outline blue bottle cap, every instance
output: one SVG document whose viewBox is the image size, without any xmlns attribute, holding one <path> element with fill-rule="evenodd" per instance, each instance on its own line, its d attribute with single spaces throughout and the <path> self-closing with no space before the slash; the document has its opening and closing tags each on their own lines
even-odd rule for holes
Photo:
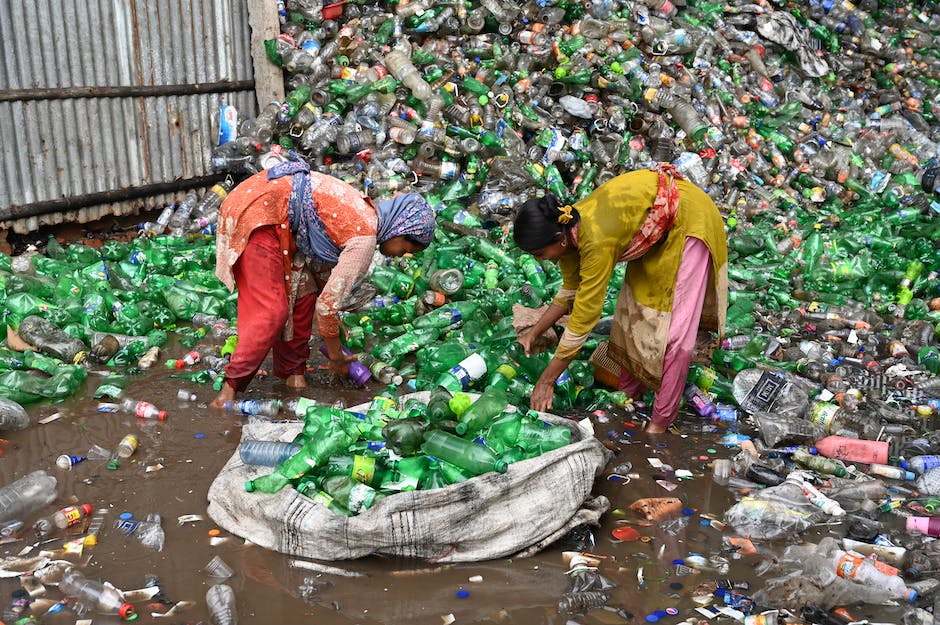
<svg viewBox="0 0 940 625">
<path fill-rule="evenodd" d="M 659 621 L 659 617 L 654 613 L 653 613 L 646 615 L 645 619 L 647 622 L 654 623 Z"/>
<path fill-rule="evenodd" d="M 905 460 L 901 460 L 898 465 L 903 469 L 908 470 L 910 467 L 909 463 Z"/>
<path fill-rule="evenodd" d="M 119 515 L 119 519 L 124 520 L 130 519 L 133 518 L 133 514 L 129 512 L 124 512 Z"/>
<path fill-rule="evenodd" d="M 688 516 L 695 514 L 694 510 L 689 508 L 685 508 L 682 512 L 683 515 Z"/>
<path fill-rule="evenodd" d="M 468 590 L 464 589 L 461 589 L 457 590 L 456 595 L 459 598 L 465 598 L 469 597 L 470 594 Z"/>
<path fill-rule="evenodd" d="M 201 439 L 205 437 L 205 434 L 201 433 L 196 433 L 194 436 L 194 438 L 199 439 Z"/>
<path fill-rule="evenodd" d="M 666 616 L 668 616 L 667 615 L 666 611 L 662 610 L 658 610 L 654 611 L 654 613 L 657 617 L 662 618 Z"/>
<path fill-rule="evenodd" d="M 685 563 L 683 559 L 679 558 L 672 560 L 672 564 L 677 565 L 684 565 Z"/>
</svg>

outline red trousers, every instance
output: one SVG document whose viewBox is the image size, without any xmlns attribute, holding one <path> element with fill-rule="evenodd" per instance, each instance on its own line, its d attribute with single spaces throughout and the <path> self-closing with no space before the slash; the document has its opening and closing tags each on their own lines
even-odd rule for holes
<svg viewBox="0 0 940 625">
<path fill-rule="evenodd" d="M 238 342 L 226 371 L 226 383 L 238 392 L 243 391 L 254 377 L 269 351 L 273 349 L 274 374 L 281 378 L 304 373 L 310 350 L 309 344 L 317 294 L 311 294 L 297 299 L 292 312 L 294 333 L 292 341 L 284 341 L 280 338 L 288 317 L 288 296 L 282 260 L 283 254 L 275 225 L 259 227 L 252 232 L 245 249 L 232 268 L 238 292 Z"/>
</svg>

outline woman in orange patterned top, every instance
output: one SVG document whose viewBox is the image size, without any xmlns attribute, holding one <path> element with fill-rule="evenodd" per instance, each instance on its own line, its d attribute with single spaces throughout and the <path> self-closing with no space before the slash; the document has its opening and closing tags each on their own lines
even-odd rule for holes
<svg viewBox="0 0 940 625">
<path fill-rule="evenodd" d="M 274 373 L 294 389 L 306 387 L 304 376 L 314 315 L 327 349 L 332 371 L 345 376 L 352 357 L 343 356 L 340 340 L 339 305 L 368 270 L 376 247 L 385 255 L 398 256 L 423 250 L 433 239 L 435 223 L 433 210 L 419 194 L 403 194 L 374 206 L 350 185 L 330 176 L 312 172 L 304 161 L 289 161 L 250 177 L 235 188 L 223 202 L 218 224 L 216 276 L 231 290 L 238 288 L 238 344 L 226 369 L 224 387 L 210 406 L 220 408 L 248 386 L 267 354 L 273 347 Z"/>
</svg>

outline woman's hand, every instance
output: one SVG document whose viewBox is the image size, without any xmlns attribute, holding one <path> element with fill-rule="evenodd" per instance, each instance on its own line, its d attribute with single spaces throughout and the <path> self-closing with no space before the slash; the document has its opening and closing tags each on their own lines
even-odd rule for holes
<svg viewBox="0 0 940 625">
<path fill-rule="evenodd" d="M 537 337 L 534 333 L 531 328 L 519 334 L 516 340 L 523 346 L 526 356 L 531 356 L 532 348 Z"/>
<path fill-rule="evenodd" d="M 546 412 L 551 409 L 554 393 L 554 382 L 550 380 L 545 381 L 541 378 L 536 384 L 530 398 L 530 405 L 531 409 L 541 412 Z"/>
<path fill-rule="evenodd" d="M 348 375 L 349 363 L 357 360 L 356 356 L 351 354 L 349 355 L 345 355 L 341 353 L 337 358 L 329 358 L 329 369 L 341 377 L 347 377 Z"/>
</svg>

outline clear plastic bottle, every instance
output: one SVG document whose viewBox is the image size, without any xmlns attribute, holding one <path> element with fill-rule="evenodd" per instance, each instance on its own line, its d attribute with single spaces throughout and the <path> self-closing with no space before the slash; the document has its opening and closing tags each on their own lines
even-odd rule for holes
<svg viewBox="0 0 940 625">
<path fill-rule="evenodd" d="M 747 412 L 772 412 L 779 415 L 792 416 L 800 416 L 808 406 L 808 396 L 804 391 L 791 382 L 783 372 L 757 369 L 745 369 L 737 374 L 733 381 L 733 394 L 740 407 Z"/>
<path fill-rule="evenodd" d="M 137 449 L 139 445 L 139 441 L 137 437 L 131 433 L 122 438 L 111 454 L 107 466 L 108 469 L 115 470 L 120 466 L 120 462 L 130 457 Z"/>
<path fill-rule="evenodd" d="M 414 96 L 420 100 L 428 100 L 432 94 L 432 90 L 411 61 L 408 51 L 395 48 L 384 56 L 384 65 L 393 76 L 412 92 Z"/>
<path fill-rule="evenodd" d="M 162 421 L 166 419 L 166 411 L 159 409 L 151 403 L 143 401 L 138 401 L 130 398 L 126 398 L 121 401 L 120 407 L 122 411 L 135 415 L 139 418 L 146 419 L 156 419 Z"/>
<path fill-rule="evenodd" d="M 838 576 L 853 582 L 879 588 L 888 592 L 893 598 L 905 600 L 911 602 L 915 601 L 917 597 L 917 591 L 907 587 L 903 579 L 896 575 L 889 575 L 879 570 L 871 560 L 860 555 L 836 549 L 831 556 L 832 562 Z"/>
<path fill-rule="evenodd" d="M 28 415 L 23 407 L 18 403 L 8 399 L 0 397 L 0 432 L 7 431 L 21 430 L 29 426 L 30 420 Z"/>
<path fill-rule="evenodd" d="M 71 567 L 66 572 L 58 587 L 66 596 L 76 599 L 94 611 L 106 614 L 117 614 L 127 620 L 132 620 L 135 616 L 134 606 L 124 600 L 123 593 L 108 582 L 100 582 L 86 578 L 81 572 Z"/>
<path fill-rule="evenodd" d="M 261 399 L 259 400 L 250 399 L 246 400 L 239 400 L 226 402 L 224 407 L 226 411 L 237 412 L 247 415 L 274 417 L 278 415 L 281 405 L 281 401 L 274 399 Z"/>
<path fill-rule="evenodd" d="M 254 465 L 274 467 L 280 464 L 298 452 L 303 446 L 297 443 L 277 441 L 251 440 L 245 440 L 239 446 L 239 455 L 242 462 L 247 465 Z"/>
<path fill-rule="evenodd" d="M 230 586 L 226 584 L 217 584 L 208 590 L 206 596 L 206 601 L 211 617 L 211 621 L 216 625 L 237 625 L 238 618 L 237 616 L 235 596 L 234 592 Z"/>
<path fill-rule="evenodd" d="M 52 502 L 57 496 L 56 490 L 57 480 L 42 470 L 37 470 L 7 485 L 0 488 L 0 522 L 12 519 L 25 518 L 33 512 Z"/>
</svg>

